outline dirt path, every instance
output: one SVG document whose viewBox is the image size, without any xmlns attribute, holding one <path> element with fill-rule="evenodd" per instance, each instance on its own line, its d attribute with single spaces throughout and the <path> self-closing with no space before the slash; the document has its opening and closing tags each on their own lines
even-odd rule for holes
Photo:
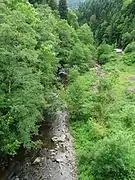
<svg viewBox="0 0 135 180">
<path fill-rule="evenodd" d="M 44 145 L 46 146 L 40 150 L 33 153 L 29 156 L 25 157 L 23 161 L 19 162 L 19 161 L 15 162 L 9 169 L 7 174 L 3 177 L 3 180 L 77 180 L 75 161 L 75 157 L 73 145 L 72 138 L 69 132 L 68 125 L 68 115 L 66 111 L 64 112 L 57 112 L 57 114 L 55 119 L 51 125 L 47 129 L 43 128 L 42 132 L 45 137 L 47 136 L 47 139 L 43 140 L 48 143 Z"/>
</svg>

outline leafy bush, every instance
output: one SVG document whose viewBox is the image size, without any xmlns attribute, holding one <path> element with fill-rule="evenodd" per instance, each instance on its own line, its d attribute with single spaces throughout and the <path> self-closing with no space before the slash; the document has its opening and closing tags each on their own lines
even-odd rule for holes
<svg viewBox="0 0 135 180">
<path fill-rule="evenodd" d="M 113 49 L 111 48 L 113 47 L 107 44 L 101 44 L 98 48 L 98 57 L 99 57 L 103 54 L 110 54 L 111 53 Z"/>
<path fill-rule="evenodd" d="M 76 29 L 79 27 L 78 20 L 78 18 L 76 14 L 72 11 L 68 11 L 68 13 L 67 20 L 69 25 Z"/>
<path fill-rule="evenodd" d="M 90 87 L 92 86 L 94 77 L 94 74 L 90 76 L 84 75 L 86 76 L 78 76 L 76 80 L 72 83 L 69 86 L 67 90 L 68 99 L 67 99 L 69 110 L 71 114 L 71 118 L 75 120 L 82 120 L 88 118 L 90 112 L 89 105 L 89 99 L 91 94 L 90 91 Z"/>
<path fill-rule="evenodd" d="M 127 33 L 122 34 L 122 46 L 125 48 L 128 44 L 132 42 L 132 37 L 130 33 L 129 32 L 125 32 Z"/>
<path fill-rule="evenodd" d="M 114 135 L 113 135 L 109 138 L 107 137 L 100 141 L 94 146 L 92 156 L 92 163 L 91 163 L 93 178 L 94 176 L 94 180 L 105 180 L 106 178 L 109 180 L 116 180 L 120 179 L 121 180 L 128 179 L 133 180 L 135 177 L 135 156 L 134 154 L 135 150 L 135 146 L 132 135 L 129 135 L 128 133 L 121 131 Z"/>
<path fill-rule="evenodd" d="M 69 70 L 68 79 L 68 80 L 70 84 L 74 82 L 75 80 L 76 82 L 77 77 L 80 75 L 79 70 L 77 66 L 75 66 Z"/>
<path fill-rule="evenodd" d="M 131 52 L 133 53 L 128 53 L 123 56 L 123 59 L 124 63 L 130 66 L 135 63 L 135 52 Z"/>
<path fill-rule="evenodd" d="M 58 50 L 58 55 L 59 61 L 62 66 L 68 65 L 69 67 L 78 66 L 81 73 L 89 70 L 89 68 L 94 66 L 96 57 L 96 52 L 95 48 L 93 44 L 93 35 L 88 25 L 86 25 L 86 24 L 82 26 L 77 28 L 76 30 L 65 21 L 60 21 L 58 24 L 58 31 L 60 40 Z"/>
<path fill-rule="evenodd" d="M 102 54 L 99 59 L 99 63 L 102 64 L 102 65 L 107 63 L 108 62 L 117 60 L 116 59 L 116 57 L 115 53 L 111 52 L 113 53 L 107 54 Z"/>
<path fill-rule="evenodd" d="M 125 92 L 125 91 L 129 82 L 125 81 L 123 83 L 121 76 L 121 68 L 119 69 L 116 68 L 117 64 L 111 62 L 104 65 L 102 71 L 105 70 L 104 74 L 99 76 L 95 75 L 91 78 L 94 73 L 90 74 L 85 74 L 85 79 L 83 79 L 84 75 L 77 78 L 70 84 L 68 93 L 68 97 L 71 116 L 71 124 L 77 152 L 77 159 L 79 174 L 79 179 L 102 180 L 108 179 L 109 180 L 135 180 L 135 143 L 134 139 L 135 135 L 134 131 L 135 129 L 135 107 L 134 102 L 135 98 L 134 93 Z M 131 69 L 120 61 L 120 65 L 126 68 Z M 122 72 L 127 79 L 125 70 L 123 73 L 123 67 Z M 74 89 L 76 86 L 76 84 L 79 84 L 78 88 Z M 71 110 L 74 106 L 75 111 Z M 81 77 L 83 80 L 81 83 Z M 83 89 L 84 85 L 86 87 Z"/>
<path fill-rule="evenodd" d="M 124 51 L 126 52 L 124 53 L 135 52 L 135 42 L 131 42 L 133 43 L 128 44 Z"/>
<path fill-rule="evenodd" d="M 77 34 L 79 38 L 81 41 L 82 42 L 87 45 L 92 45 L 94 43 L 93 34 L 90 28 L 87 24 L 85 24 L 81 26 L 77 29 Z"/>
<path fill-rule="evenodd" d="M 112 46 L 111 46 L 107 44 L 103 44 L 99 46 L 97 50 L 98 56 L 98 61 L 100 64 L 104 64 L 108 62 L 110 62 L 116 60 L 116 55 L 113 51 L 113 50 Z"/>
<path fill-rule="evenodd" d="M 92 67 L 93 67 L 95 63 L 94 59 L 93 59 L 92 55 L 88 46 L 80 42 L 78 43 L 76 43 L 73 47 L 70 53 L 70 63 L 71 67 L 75 65 L 78 66 L 80 72 L 85 72 L 89 70 L 91 66 Z"/>
<path fill-rule="evenodd" d="M 107 112 L 106 105 L 109 105 L 113 100 L 113 94 L 111 91 L 112 87 L 114 82 L 117 77 L 114 76 L 98 77 L 95 72 L 91 70 L 91 73 L 87 73 L 84 75 L 78 76 L 75 81 L 72 82 L 69 86 L 67 90 L 68 97 L 67 101 L 69 106 L 69 108 L 71 115 L 71 119 L 76 120 L 86 120 L 91 117 L 92 118 L 98 120 L 103 120 L 105 117 Z"/>
</svg>

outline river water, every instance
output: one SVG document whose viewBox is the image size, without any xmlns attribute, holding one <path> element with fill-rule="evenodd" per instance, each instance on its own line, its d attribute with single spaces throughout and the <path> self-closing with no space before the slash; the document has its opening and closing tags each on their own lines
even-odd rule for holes
<svg viewBox="0 0 135 180">
<path fill-rule="evenodd" d="M 68 115 L 66 111 L 63 112 L 59 111 L 56 116 L 55 116 L 53 121 L 48 121 L 42 124 L 42 126 L 40 130 L 40 135 L 35 138 L 42 140 L 43 144 L 42 148 L 40 149 L 28 151 L 21 150 L 18 155 L 12 160 L 8 160 L 8 164 L 6 168 L 2 170 L 1 166 L 0 180 L 77 180 L 75 161 L 75 153 L 74 151 L 72 138 L 69 132 L 68 125 Z"/>
</svg>

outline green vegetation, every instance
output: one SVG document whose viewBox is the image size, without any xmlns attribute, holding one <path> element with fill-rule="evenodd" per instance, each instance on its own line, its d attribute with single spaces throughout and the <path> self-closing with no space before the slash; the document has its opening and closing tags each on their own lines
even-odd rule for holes
<svg viewBox="0 0 135 180">
<path fill-rule="evenodd" d="M 73 136 L 75 139 L 75 146 L 77 153 L 77 159 L 79 179 L 84 180 L 82 179 L 97 180 L 101 179 L 105 180 L 106 178 L 111 180 L 118 179 L 134 179 L 135 175 L 135 144 L 134 140 L 135 132 L 134 134 L 135 120 L 134 122 L 135 114 L 135 107 L 134 100 L 135 96 L 133 92 L 128 91 L 128 87 L 134 87 L 135 83 L 128 80 L 130 76 L 132 76 L 135 69 L 133 65 L 132 70 L 128 71 L 128 66 L 123 64 L 123 62 L 119 64 L 120 68 L 118 67 L 110 67 L 114 64 L 110 62 L 104 65 L 102 70 L 104 73 L 100 75 L 96 75 L 95 71 L 79 76 L 70 84 L 67 91 L 68 97 L 68 104 L 71 116 L 71 129 Z M 115 62 L 118 66 L 119 62 Z M 125 71 L 123 73 L 123 67 Z"/>
<path fill-rule="evenodd" d="M 98 65 L 88 71 L 78 72 L 76 68 L 70 70 L 69 77 L 69 85 L 66 91 L 66 95 L 67 105 L 70 113 L 71 125 L 71 131 L 75 141 L 75 146 L 77 154 L 77 161 L 79 180 L 135 180 L 135 143 L 134 139 L 135 135 L 135 102 L 134 104 L 135 96 L 135 63 L 134 30 L 135 13 L 133 9 L 135 5 L 135 1 L 111 1 L 109 0 L 105 1 L 89 0 L 79 7 L 79 23 L 83 24 L 87 22 L 92 29 L 97 46 L 97 51 L 96 56 Z M 120 56 L 114 51 L 115 47 L 122 47 L 124 50 Z"/>
<path fill-rule="evenodd" d="M 135 0 L 88 0 L 81 5 L 79 9 L 79 19 L 80 23 L 82 23 L 87 22 L 91 27 L 94 33 L 95 41 L 96 39 L 97 44 L 102 44 L 100 43 L 105 42 L 112 45 L 112 44 L 125 48 L 130 42 L 134 41 L 135 36 L 135 18 L 134 14 L 135 4 Z"/>
<path fill-rule="evenodd" d="M 55 113 L 58 110 L 66 106 L 70 114 L 71 130 L 74 138 L 77 157 L 78 174 L 80 180 L 135 180 L 135 72 L 135 0 L 89 0 L 83 3 L 75 13 L 67 8 L 67 0 L 60 0 L 58 6 L 55 0 L 30 0 L 29 2 L 24 0 L 1 0 L 0 5 L 0 83 L 0 153 L 3 155 L 15 155 L 21 146 L 27 149 L 39 147 L 40 141 L 34 141 L 33 137 L 38 134 L 38 129 L 47 114 Z M 63 86 L 58 75 L 60 68 L 66 68 L 68 76 L 68 81 Z M 121 54 L 117 54 L 114 49 L 120 46 L 123 50 Z"/>
<path fill-rule="evenodd" d="M 116 53 L 114 52 L 113 47 L 107 44 L 101 44 L 97 49 L 98 56 L 98 60 L 99 64 L 104 65 L 102 64 L 107 64 L 105 63 L 112 61 L 110 60 L 114 61 L 118 58 L 116 58 Z"/>
<path fill-rule="evenodd" d="M 84 71 L 93 66 L 93 62 L 94 54 L 91 52 L 94 47 L 92 37 L 92 33 L 87 25 L 79 27 L 76 30 L 68 24 L 66 20 L 61 20 L 59 17 L 58 12 L 51 10 L 46 3 L 37 2 L 39 3 L 39 5 L 34 2 L 34 6 L 23 0 L 18 1 L 14 0 L 9 1 L 3 0 L 0 6 L 0 14 L 1 18 L 0 23 L 0 65 L 0 111 L 0 153 L 7 154 L 15 155 L 20 146 L 27 148 L 37 147 L 40 142 L 33 142 L 33 135 L 37 135 L 40 122 L 46 117 L 46 112 L 51 113 L 55 112 L 58 107 L 58 99 L 55 97 L 59 90 L 56 88 L 61 86 L 57 75 L 59 67 L 71 67 L 78 65 L 79 72 Z M 83 31 L 91 36 L 88 42 L 82 37 Z M 77 19 L 71 22 L 76 26 L 77 23 Z M 76 16 L 72 13 L 73 17 Z"/>
<path fill-rule="evenodd" d="M 68 10 L 67 1 L 68 0 L 59 0 L 59 12 L 61 19 L 67 19 Z"/>
<path fill-rule="evenodd" d="M 0 12 L 1 16 L 0 37 L 1 40 L 0 45 L 0 65 L 1 63 L 0 72 L 0 101 L 1 99 L 0 108 L 0 145 L 1 143 L 0 151 L 4 153 L 11 154 L 15 154 L 17 149 L 23 144 L 23 146 L 29 148 L 34 146 L 38 143 L 32 141 L 32 136 L 38 132 L 39 122 L 44 119 L 43 114 L 45 109 L 49 108 L 49 101 L 48 96 L 52 96 L 53 91 L 52 84 L 56 81 L 55 74 L 57 68 L 55 52 L 54 50 L 58 43 L 57 35 L 54 36 L 54 27 L 49 25 L 56 22 L 54 15 L 51 12 L 49 8 L 45 8 L 35 9 L 29 4 L 24 1 L 4 1 L 1 3 Z M 41 16 L 46 13 L 46 16 Z"/>
</svg>

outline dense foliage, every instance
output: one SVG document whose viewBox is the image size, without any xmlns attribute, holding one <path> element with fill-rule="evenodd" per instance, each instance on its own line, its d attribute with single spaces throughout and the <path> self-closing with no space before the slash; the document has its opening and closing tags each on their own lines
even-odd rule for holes
<svg viewBox="0 0 135 180">
<path fill-rule="evenodd" d="M 31 5 L 20 0 L 21 1 L 9 1 L 11 2 L 3 1 L 0 8 L 1 14 L 0 40 L 1 38 L 0 47 L 0 65 L 1 63 L 0 72 L 0 97 L 1 101 L 0 108 L 0 142 L 1 146 L 0 150 L 5 153 L 14 154 L 21 144 L 25 147 L 30 147 L 34 145 L 31 138 L 33 134 L 37 134 L 38 122 L 43 119 L 43 112 L 48 106 L 48 94 L 55 80 L 55 73 L 57 69 L 56 59 L 55 54 L 53 50 L 57 44 L 57 37 L 58 36 L 54 37 L 53 32 L 54 30 L 50 23 L 55 22 L 55 17 L 51 13 L 49 9 L 44 10 L 39 13 L 39 9 L 35 10 Z M 41 16 L 41 13 L 45 13 L 48 17 L 44 16 L 45 17 Z M 46 24 L 43 28 L 43 22 L 47 22 Z"/>
<path fill-rule="evenodd" d="M 21 146 L 28 148 L 36 147 L 41 143 L 38 141 L 34 141 L 32 137 L 38 133 L 38 129 L 41 123 L 46 118 L 46 113 L 54 113 L 61 108 L 61 104 L 68 109 L 70 115 L 71 129 L 74 138 L 77 155 L 78 174 L 80 180 L 135 180 L 135 73 L 135 11 L 135 0 L 88 0 L 82 4 L 76 14 L 67 8 L 67 4 L 66 0 L 59 0 L 59 7 L 55 0 L 29 0 L 29 2 L 24 0 L 10 0 L 12 1 L 2 0 L 0 6 L 0 84 L 0 153 L 14 155 Z M 67 75 L 66 83 L 62 86 L 59 76 L 59 70 L 64 69 Z M 119 54 L 114 50 L 117 45 L 125 49 Z"/>
<path fill-rule="evenodd" d="M 67 0 L 59 0 L 59 13 L 61 18 L 63 19 L 67 19 L 68 9 Z"/>
<path fill-rule="evenodd" d="M 134 142 L 135 133 L 134 129 L 135 125 L 134 117 L 135 119 L 135 77 L 134 73 L 135 69 L 135 48 L 134 31 L 135 13 L 134 9 L 135 1 L 128 1 L 92 0 L 94 1 L 88 0 L 80 7 L 78 12 L 80 25 L 87 22 L 92 29 L 97 46 L 97 63 L 93 69 L 92 67 L 88 73 L 84 71 L 81 75 L 77 67 L 71 69 L 69 73 L 69 85 L 66 91 L 66 95 L 65 97 L 70 114 L 71 124 L 71 130 L 75 139 L 75 144 L 77 155 L 77 160 L 79 179 L 92 180 L 134 180 L 135 178 L 135 140 Z M 115 48 L 116 46 L 122 47 L 124 51 L 120 53 L 116 53 Z M 88 33 L 85 39 L 85 30 L 82 36 L 85 40 L 88 40 Z"/>
<path fill-rule="evenodd" d="M 128 80 L 134 71 L 134 63 L 132 68 L 130 68 L 121 61 L 120 63 L 121 57 L 117 57 L 117 61 L 112 61 L 99 68 L 91 69 L 91 72 L 80 75 L 76 72 L 78 70 L 72 70 L 70 77 L 70 84 L 67 90 L 67 103 L 70 111 L 72 132 L 75 138 L 75 142 L 77 153 L 77 159 L 79 175 L 79 179 L 97 180 L 101 179 L 102 180 L 107 179 L 111 180 L 126 179 L 131 180 L 135 178 L 135 144 L 134 137 L 135 135 L 134 130 L 135 124 L 134 117 L 135 119 L 134 88 L 134 81 Z M 75 78 L 72 78 L 73 74 Z"/>
<path fill-rule="evenodd" d="M 50 6 L 52 10 L 57 10 L 57 0 L 29 0 L 30 3 L 34 5 L 41 4 L 46 4 Z"/>
<path fill-rule="evenodd" d="M 81 72 L 82 71 L 87 69 L 93 65 L 93 60 L 94 56 L 91 49 L 95 47 L 91 44 L 93 41 L 91 32 L 87 25 L 77 28 L 77 18 L 71 24 L 76 26 L 76 30 L 72 27 L 64 20 L 60 20 L 58 13 L 53 13 L 51 9 L 46 5 L 36 5 L 35 8 L 30 4 L 24 0 L 18 0 L 20 1 L 13 0 L 9 1 L 3 0 L 0 7 L 1 20 L 0 21 L 0 64 L 0 101 L 1 99 L 0 108 L 0 145 L 1 143 L 0 151 L 6 154 L 15 154 L 17 149 L 22 145 L 27 148 L 34 147 L 39 142 L 33 142 L 32 139 L 33 135 L 37 134 L 40 121 L 44 119 L 45 113 L 47 111 L 51 111 L 52 108 L 57 106 L 55 100 L 55 96 L 57 92 L 55 85 L 58 86 L 56 81 L 58 68 L 61 66 L 72 66 L 77 65 Z M 90 39 L 86 43 L 85 36 L 83 40 L 82 36 L 84 29 L 86 34 L 89 34 Z"/>
<path fill-rule="evenodd" d="M 94 33 L 94 37 L 95 37 L 97 43 L 100 44 L 104 42 L 125 48 L 127 44 L 133 41 L 134 41 L 135 35 L 134 37 L 135 31 L 135 15 L 134 11 L 135 7 L 135 0 L 89 0 L 85 2 L 84 3 L 84 4 L 80 6 L 79 11 L 79 19 L 81 23 L 88 22 L 92 29 Z"/>
</svg>

